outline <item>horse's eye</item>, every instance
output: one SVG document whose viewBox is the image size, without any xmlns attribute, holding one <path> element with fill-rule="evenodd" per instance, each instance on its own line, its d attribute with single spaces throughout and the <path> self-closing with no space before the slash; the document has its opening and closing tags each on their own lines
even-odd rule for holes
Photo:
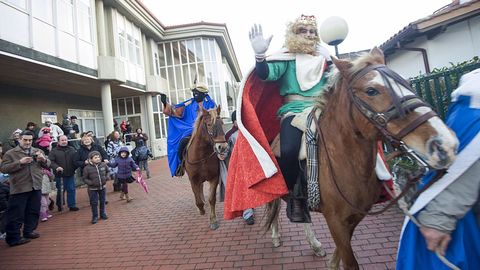
<svg viewBox="0 0 480 270">
<path fill-rule="evenodd" d="M 370 87 L 368 89 L 367 87 L 366 94 L 369 96 L 375 96 L 379 94 L 379 91 L 374 88 Z"/>
</svg>

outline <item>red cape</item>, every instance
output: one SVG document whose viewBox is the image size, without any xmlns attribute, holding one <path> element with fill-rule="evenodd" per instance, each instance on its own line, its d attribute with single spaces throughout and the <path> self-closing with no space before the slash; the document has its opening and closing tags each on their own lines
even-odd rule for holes
<svg viewBox="0 0 480 270">
<path fill-rule="evenodd" d="M 237 111 L 237 120 L 240 130 L 231 156 L 228 170 L 224 208 L 224 219 L 231 219 L 242 215 L 243 210 L 250 208 L 255 208 L 263 205 L 288 193 L 286 184 L 275 157 L 270 148 L 270 144 L 280 131 L 280 120 L 276 114 L 277 110 L 282 104 L 282 99 L 276 82 L 264 82 L 252 71 L 241 88 L 239 107 Z M 252 143 L 252 137 L 257 143 Z"/>
</svg>

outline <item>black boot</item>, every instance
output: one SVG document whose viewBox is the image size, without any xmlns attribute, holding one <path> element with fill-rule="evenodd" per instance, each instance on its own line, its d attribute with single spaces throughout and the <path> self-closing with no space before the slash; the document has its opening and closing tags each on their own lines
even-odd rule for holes
<svg viewBox="0 0 480 270">
<path fill-rule="evenodd" d="M 310 216 L 306 200 L 302 198 L 293 198 L 291 195 L 287 200 L 287 216 L 291 222 L 298 223 L 311 223 L 311 216 Z"/>
<path fill-rule="evenodd" d="M 300 172 L 296 182 L 293 188 L 289 193 L 287 201 L 287 216 L 291 222 L 300 223 L 311 223 L 311 218 L 308 206 L 306 180 L 304 176 L 304 171 Z"/>
</svg>

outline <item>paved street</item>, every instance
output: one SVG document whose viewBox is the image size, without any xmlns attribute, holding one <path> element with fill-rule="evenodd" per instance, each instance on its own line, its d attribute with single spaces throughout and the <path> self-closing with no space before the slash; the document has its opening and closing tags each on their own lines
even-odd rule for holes
<svg viewBox="0 0 480 270">
<path fill-rule="evenodd" d="M 42 236 L 25 245 L 10 248 L 4 243 L 0 243 L 0 269 L 182 269 L 325 269 L 329 256 L 333 253 L 334 245 L 323 217 L 319 214 L 313 214 L 315 233 L 326 248 L 328 254 L 326 258 L 315 257 L 307 244 L 303 231 L 304 226 L 288 223 L 283 210 L 281 217 L 281 229 L 283 246 L 273 249 L 269 233 L 263 234 L 260 224 L 263 209 L 257 209 L 256 214 L 257 224 L 248 227 L 241 219 L 230 221 L 223 221 L 223 203 L 217 203 L 217 213 L 220 224 L 219 230 L 211 231 L 208 227 L 208 215 L 200 216 L 194 203 L 193 194 L 187 179 L 172 179 L 168 173 L 166 158 L 150 162 L 153 177 L 147 181 L 151 192 L 147 195 L 136 182 L 130 185 L 130 192 L 134 200 L 130 204 L 119 200 L 119 194 L 112 192 L 111 183 L 109 186 L 107 212 L 109 219 L 105 221 L 101 220 L 95 225 L 90 224 L 91 214 L 85 187 L 77 190 L 77 201 L 81 211 L 75 212 L 64 211 L 60 213 L 54 210 L 54 217 L 48 221 L 40 224 L 37 231 Z M 380 216 L 366 218 L 357 228 L 353 241 L 354 251 L 363 269 L 394 269 L 397 244 L 403 218 L 398 209 L 393 209 Z"/>
</svg>

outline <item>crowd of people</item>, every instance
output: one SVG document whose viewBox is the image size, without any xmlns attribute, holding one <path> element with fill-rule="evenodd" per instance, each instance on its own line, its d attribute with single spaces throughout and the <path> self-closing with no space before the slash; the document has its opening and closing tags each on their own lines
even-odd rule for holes
<svg viewBox="0 0 480 270">
<path fill-rule="evenodd" d="M 41 236 L 35 231 L 39 222 L 45 222 L 52 217 L 51 211 L 57 206 L 57 211 L 62 212 L 66 205 L 69 211 L 75 212 L 79 210 L 76 204 L 76 175 L 80 176 L 82 182 L 87 185 L 92 215 L 91 224 L 97 223 L 99 218 L 104 220 L 108 218 L 105 207 L 108 202 L 106 198 L 106 181 L 111 179 L 120 186 L 121 194 L 120 199 L 131 203 L 132 199 L 128 193 L 128 184 L 136 180 L 132 175 L 132 171 L 146 170 L 147 178 L 151 177 L 148 165 L 148 159 L 153 157 L 147 145 L 148 137 L 141 128 L 137 129 L 135 134 L 129 134 L 129 141 L 135 142 L 135 147 L 131 153 L 124 143 L 126 137 L 116 130 L 109 134 L 105 141 L 105 147 L 101 145 L 92 131 L 80 133 L 75 116 L 65 117 L 60 125 L 53 123 L 51 119 L 46 119 L 44 127 L 38 127 L 34 122 L 28 122 L 25 130 L 15 129 L 7 143 L 0 143 L 0 238 L 5 240 L 9 246 L 15 246 L 27 243 Z M 51 199 L 52 190 L 56 190 L 56 199 Z"/>
</svg>

